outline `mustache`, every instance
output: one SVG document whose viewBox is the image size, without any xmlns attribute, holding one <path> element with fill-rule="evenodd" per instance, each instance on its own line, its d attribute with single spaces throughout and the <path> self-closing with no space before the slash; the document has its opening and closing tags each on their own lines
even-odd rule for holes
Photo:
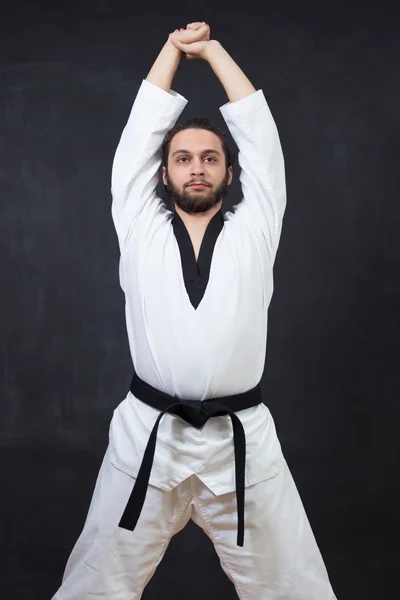
<svg viewBox="0 0 400 600">
<path fill-rule="evenodd" d="M 188 187 L 196 183 L 198 184 L 202 184 L 209 187 L 209 184 L 205 181 L 201 179 L 197 180 L 195 180 L 188 183 L 185 187 Z"/>
</svg>

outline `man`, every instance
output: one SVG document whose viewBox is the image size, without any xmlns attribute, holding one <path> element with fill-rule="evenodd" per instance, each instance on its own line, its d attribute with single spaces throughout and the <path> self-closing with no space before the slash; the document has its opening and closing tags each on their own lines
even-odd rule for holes
<svg viewBox="0 0 400 600">
<path fill-rule="evenodd" d="M 88 600 L 99 596 L 108 600 L 139 600 L 172 538 L 192 518 L 212 540 L 226 574 L 234 584 L 240 600 L 331 600 L 335 598 L 319 551 L 277 438 L 273 420 L 261 397 L 259 384 L 264 368 L 267 328 L 267 312 L 273 290 L 273 266 L 278 246 L 286 202 L 284 163 L 278 134 L 262 90 L 257 91 L 217 40 L 211 40 L 206 23 L 193 23 L 169 37 L 147 77 L 141 85 L 115 155 L 112 176 L 112 213 L 120 248 L 120 283 L 125 294 L 128 337 L 135 371 L 129 393 L 114 412 L 110 430 L 110 442 L 101 467 L 85 526 L 68 562 L 61 587 L 53 600 Z M 233 212 L 221 213 L 222 202 L 232 179 L 232 157 L 222 131 L 207 120 L 195 119 L 173 128 L 188 101 L 170 88 L 181 57 L 207 60 L 224 87 L 230 101 L 219 109 L 239 149 L 243 199 Z M 161 161 L 163 182 L 173 201 L 174 211 L 169 211 L 155 193 Z"/>
</svg>

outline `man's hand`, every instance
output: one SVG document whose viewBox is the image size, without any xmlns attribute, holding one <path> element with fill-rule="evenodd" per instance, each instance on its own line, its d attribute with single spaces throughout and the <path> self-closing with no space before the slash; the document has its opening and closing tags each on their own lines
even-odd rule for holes
<svg viewBox="0 0 400 600">
<path fill-rule="evenodd" d="M 183 58 L 187 60 L 196 59 L 205 59 L 206 53 L 210 39 L 210 27 L 204 22 L 189 23 L 186 30 L 183 29 L 177 30 L 170 34 L 169 39 L 176 48 L 183 52 Z"/>
<path fill-rule="evenodd" d="M 182 58 L 190 59 L 191 58 L 202 58 L 201 55 L 192 55 L 192 50 L 189 57 L 183 50 L 178 49 L 173 42 L 173 39 L 182 38 L 182 43 L 188 45 L 189 49 L 195 49 L 195 44 L 212 43 L 209 41 L 210 29 L 205 23 L 196 22 L 188 25 L 186 30 L 177 30 L 169 35 L 168 39 L 164 44 L 158 56 L 146 78 L 147 81 L 159 87 L 165 91 L 170 92 L 173 79 L 180 62 Z"/>
</svg>

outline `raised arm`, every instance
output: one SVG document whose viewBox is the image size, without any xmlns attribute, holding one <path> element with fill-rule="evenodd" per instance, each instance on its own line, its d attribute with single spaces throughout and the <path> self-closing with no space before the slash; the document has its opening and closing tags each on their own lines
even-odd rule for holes
<svg viewBox="0 0 400 600">
<path fill-rule="evenodd" d="M 207 53 L 207 60 L 211 67 L 223 86 L 230 102 L 236 102 L 249 95 L 257 91 L 247 77 L 237 64 L 217 40 L 211 40 L 211 45 Z"/>
<path fill-rule="evenodd" d="M 236 209 L 235 216 L 250 222 L 253 230 L 258 231 L 266 247 L 270 264 L 273 264 L 280 236 L 283 217 L 286 205 L 286 192 L 284 159 L 277 129 L 262 90 L 256 90 L 244 73 L 228 53 L 217 40 L 203 41 L 187 44 L 180 42 L 178 34 L 171 37 L 172 43 L 183 52 L 189 52 L 207 61 L 225 89 L 230 102 L 219 108 L 239 150 L 238 161 L 241 168 L 240 179 L 243 195 L 243 200 Z"/>
<path fill-rule="evenodd" d="M 180 59 L 180 53 L 168 40 L 164 45 L 146 80 L 143 80 L 134 101 L 132 109 L 116 150 L 112 167 L 111 181 L 112 203 L 112 215 L 120 246 L 121 253 L 129 238 L 134 224 L 145 207 L 155 212 L 161 203 L 156 194 L 158 179 L 158 169 L 161 162 L 160 149 L 164 135 L 175 123 L 187 102 L 183 97 L 171 91 L 170 87 Z"/>
<path fill-rule="evenodd" d="M 170 92 L 171 85 L 177 69 L 179 65 L 182 53 L 171 43 L 169 38 L 164 45 L 152 67 L 146 79 L 149 82 L 168 92 Z"/>
</svg>

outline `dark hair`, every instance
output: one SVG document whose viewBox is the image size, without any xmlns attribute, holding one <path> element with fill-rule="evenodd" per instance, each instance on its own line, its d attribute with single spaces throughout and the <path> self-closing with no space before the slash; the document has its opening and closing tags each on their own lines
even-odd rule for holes
<svg viewBox="0 0 400 600">
<path fill-rule="evenodd" d="M 174 126 L 171 130 L 169 130 L 165 136 L 161 146 L 162 158 L 162 166 L 168 167 L 167 166 L 171 142 L 174 136 L 181 131 L 188 129 L 203 129 L 211 132 L 218 136 L 221 141 L 222 146 L 225 156 L 226 164 L 226 168 L 234 165 L 235 161 L 235 156 L 229 146 L 226 136 L 220 127 L 215 123 L 206 118 L 194 117 Z"/>
</svg>

